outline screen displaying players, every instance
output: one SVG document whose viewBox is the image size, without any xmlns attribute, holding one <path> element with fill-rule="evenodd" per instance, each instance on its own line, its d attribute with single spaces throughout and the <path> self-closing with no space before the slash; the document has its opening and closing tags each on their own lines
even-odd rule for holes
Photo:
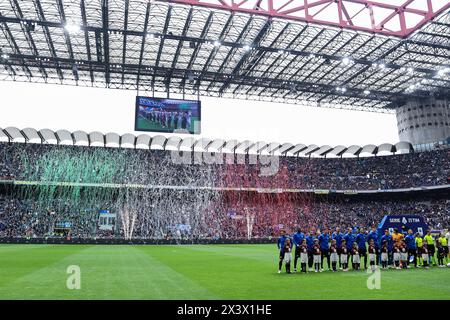
<svg viewBox="0 0 450 320">
<path fill-rule="evenodd" d="M 145 97 L 138 96 L 136 99 L 136 108 L 135 131 L 147 131 L 175 133 L 199 134 L 201 131 L 201 105 L 200 101 Z"/>
</svg>

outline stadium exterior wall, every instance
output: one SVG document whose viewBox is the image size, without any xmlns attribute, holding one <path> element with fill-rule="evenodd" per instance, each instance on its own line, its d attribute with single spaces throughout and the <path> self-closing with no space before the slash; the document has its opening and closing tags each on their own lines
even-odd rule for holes
<svg viewBox="0 0 450 320">
<path fill-rule="evenodd" d="M 399 139 L 403 141 L 408 141 L 414 145 L 417 145 L 429 143 L 436 143 L 445 140 L 450 137 L 450 101 L 446 99 L 444 100 L 438 100 L 434 98 L 430 98 L 429 100 L 421 101 L 412 100 L 407 102 L 405 105 L 396 110 Z"/>
</svg>

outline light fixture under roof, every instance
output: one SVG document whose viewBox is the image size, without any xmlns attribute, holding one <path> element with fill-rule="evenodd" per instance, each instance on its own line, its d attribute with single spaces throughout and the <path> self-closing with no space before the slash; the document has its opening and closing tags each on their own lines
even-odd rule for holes
<svg viewBox="0 0 450 320">
<path fill-rule="evenodd" d="M 65 30 L 70 34 L 76 34 L 81 31 L 81 29 L 80 25 L 73 22 L 67 22 L 64 27 Z"/>
<path fill-rule="evenodd" d="M 342 63 L 345 65 L 349 65 L 351 63 L 351 59 L 349 57 L 345 57 L 342 59 Z"/>
<path fill-rule="evenodd" d="M 450 68 L 443 68 L 439 70 L 438 69 L 437 74 L 440 78 L 441 77 L 445 76 L 446 73 L 450 72 Z"/>
<path fill-rule="evenodd" d="M 216 39 L 213 43 L 214 46 L 216 47 L 220 47 L 221 46 L 221 42 L 217 40 Z"/>
</svg>

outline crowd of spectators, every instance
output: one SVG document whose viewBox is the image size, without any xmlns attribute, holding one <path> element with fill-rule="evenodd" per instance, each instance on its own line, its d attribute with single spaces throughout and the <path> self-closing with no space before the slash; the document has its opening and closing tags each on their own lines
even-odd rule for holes
<svg viewBox="0 0 450 320">
<path fill-rule="evenodd" d="M 193 161 L 189 164 L 177 164 L 169 151 L 138 150 L 42 145 L 0 143 L 0 180 L 29 180 L 48 181 L 54 179 L 66 182 L 137 184 L 149 185 L 207 187 L 262 188 L 326 189 L 347 190 L 380 190 L 442 185 L 449 184 L 450 172 L 450 149 L 398 155 L 361 158 L 314 158 L 278 157 L 277 171 L 274 175 L 266 176 L 261 175 L 263 165 L 245 164 L 198 164 Z"/>
<path fill-rule="evenodd" d="M 0 180 L 33 181 L 43 183 L 38 187 L 23 187 L 22 191 L 0 196 L 0 237 L 15 236 L 31 236 L 36 237 L 57 236 L 56 222 L 69 221 L 71 236 L 88 237 L 129 237 L 162 238 L 170 236 L 206 238 L 239 238 L 276 236 L 280 228 L 287 229 L 321 227 L 374 226 L 387 214 L 416 214 L 424 216 L 431 227 L 446 228 L 450 223 L 450 202 L 449 198 L 431 199 L 408 198 L 399 200 L 393 197 L 381 200 L 355 200 L 343 195 L 333 200 L 327 197 L 317 198 L 306 192 L 289 192 L 271 193 L 223 191 L 223 188 L 317 189 L 356 190 L 377 190 L 446 185 L 450 174 L 450 149 L 381 157 L 333 159 L 279 157 L 279 168 L 274 176 L 260 176 L 261 165 L 237 162 L 233 164 L 177 163 L 170 152 L 158 151 L 44 145 L 0 143 Z M 154 187 L 140 193 L 139 188 L 128 186 L 133 192 L 95 186 L 83 193 L 80 187 L 45 187 L 53 183 L 134 184 Z M 95 208 L 106 208 L 118 214 L 117 223 L 113 230 L 106 232 L 98 230 L 98 212 Z M 90 201 L 80 200 L 87 192 Z"/>
<path fill-rule="evenodd" d="M 356 200 L 343 195 L 333 199 L 326 197 L 312 197 L 305 195 L 278 196 L 254 195 L 239 196 L 237 202 L 231 199 L 237 196 L 228 193 L 216 195 L 207 208 L 191 202 L 194 196 L 192 191 L 191 195 L 163 200 L 160 206 L 167 209 L 156 216 L 153 212 L 137 210 L 135 223 L 131 234 L 133 238 L 165 238 L 169 236 L 189 238 L 264 238 L 277 236 L 280 229 L 295 231 L 299 226 L 304 230 L 328 227 L 363 227 L 368 228 L 377 225 L 385 215 L 418 215 L 424 218 L 429 227 L 440 230 L 450 227 L 450 199 L 441 198 L 427 198 L 414 196 L 408 199 Z M 123 218 L 118 214 L 117 225 L 110 231 L 99 230 L 99 211 L 74 210 L 74 208 L 62 209 L 56 211 L 40 209 L 32 200 L 21 200 L 13 196 L 2 195 L 0 199 L 0 237 L 48 237 L 57 236 L 57 222 L 70 222 L 70 236 L 86 238 L 115 237 L 124 238 Z M 188 228 L 177 228 L 181 225 L 188 226 Z"/>
</svg>

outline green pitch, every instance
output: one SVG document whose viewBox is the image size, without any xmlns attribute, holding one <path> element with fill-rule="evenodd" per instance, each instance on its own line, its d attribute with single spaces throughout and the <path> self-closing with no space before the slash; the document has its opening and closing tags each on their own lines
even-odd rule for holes
<svg viewBox="0 0 450 320">
<path fill-rule="evenodd" d="M 310 273 L 306 274 L 277 274 L 277 251 L 275 245 L 203 245 L 181 246 L 112 246 L 76 245 L 0 245 L 0 299 L 450 299 L 450 268 L 437 268 L 381 271 L 381 290 L 371 290 L 367 289 L 367 280 L 370 275 L 364 271 Z M 66 271 L 70 265 L 79 265 L 81 272 L 81 288 L 77 290 L 68 290 L 66 284 L 69 275 Z"/>
</svg>

